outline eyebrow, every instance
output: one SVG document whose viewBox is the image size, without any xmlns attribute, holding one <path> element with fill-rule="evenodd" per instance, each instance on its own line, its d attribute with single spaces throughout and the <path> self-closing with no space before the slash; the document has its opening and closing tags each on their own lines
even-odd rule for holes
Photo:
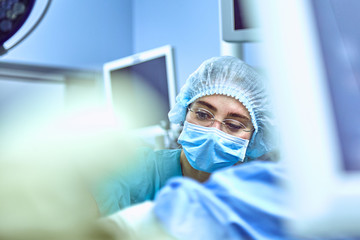
<svg viewBox="0 0 360 240">
<path fill-rule="evenodd" d="M 229 113 L 228 116 L 230 117 L 241 118 L 246 120 L 250 122 L 251 122 L 251 118 L 250 120 L 247 116 L 241 115 L 237 113 Z"/>
<path fill-rule="evenodd" d="M 212 105 L 206 102 L 200 100 L 195 102 L 197 103 L 195 104 L 199 104 L 203 105 L 216 112 L 217 110 L 217 108 L 216 108 Z"/>
<path fill-rule="evenodd" d="M 251 122 L 251 119 L 250 119 L 246 116 L 236 113 L 228 113 L 227 116 L 232 117 L 244 119 L 250 122 Z M 196 104 L 200 104 L 203 105 L 216 112 L 217 110 L 217 108 L 207 102 L 199 100 L 200 101 L 196 101 Z"/>
</svg>

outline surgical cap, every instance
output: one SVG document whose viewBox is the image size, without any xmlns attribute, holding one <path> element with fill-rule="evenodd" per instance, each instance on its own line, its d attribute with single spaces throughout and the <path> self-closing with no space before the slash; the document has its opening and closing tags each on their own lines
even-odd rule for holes
<svg viewBox="0 0 360 240">
<path fill-rule="evenodd" d="M 191 74 L 177 96 L 175 105 L 168 114 L 170 122 L 176 124 L 183 124 L 185 120 L 188 106 L 198 98 L 205 96 L 217 94 L 230 96 L 240 101 L 246 107 L 250 114 L 252 123 L 254 127 L 254 132 L 247 149 L 246 160 L 257 158 L 274 149 L 274 140 L 271 135 L 273 127 L 273 118 L 270 109 L 269 100 L 266 93 L 263 78 L 252 68 L 244 62 L 235 57 L 230 56 L 212 57 L 203 62 L 195 72 Z"/>
</svg>

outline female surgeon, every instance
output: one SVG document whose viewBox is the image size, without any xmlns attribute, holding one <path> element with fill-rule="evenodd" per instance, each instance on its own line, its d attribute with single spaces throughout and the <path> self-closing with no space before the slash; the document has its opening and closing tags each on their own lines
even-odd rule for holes
<svg viewBox="0 0 360 240">
<path fill-rule="evenodd" d="M 117 176 L 107 180 L 94 194 L 101 216 L 108 215 L 133 204 L 154 199 L 156 194 L 170 178 L 178 176 L 188 177 L 201 182 L 206 181 L 212 173 L 220 169 L 257 159 L 266 160 L 274 160 L 271 154 L 275 145 L 271 136 L 273 121 L 263 81 L 259 74 L 247 64 L 237 58 L 228 56 L 210 58 L 202 63 L 198 69 L 190 75 L 177 97 L 175 106 L 171 109 L 168 115 L 171 123 L 183 125 L 183 129 L 178 139 L 181 149 L 167 149 L 155 151 L 148 149 L 142 150 L 136 158 L 137 165 L 122 171 Z"/>
</svg>

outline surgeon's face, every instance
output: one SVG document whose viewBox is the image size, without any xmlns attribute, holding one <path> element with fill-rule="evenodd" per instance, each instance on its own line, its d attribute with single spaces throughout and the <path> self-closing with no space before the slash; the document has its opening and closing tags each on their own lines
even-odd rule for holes
<svg viewBox="0 0 360 240">
<path fill-rule="evenodd" d="M 253 131 L 253 127 L 250 115 L 248 111 L 244 106 L 244 105 L 237 100 L 235 98 L 223 95 L 212 95 L 208 96 L 205 96 L 198 99 L 193 103 L 191 104 L 190 109 L 186 117 L 186 121 L 194 124 L 201 125 L 209 127 L 214 127 L 231 135 L 245 139 L 250 139 Z M 216 120 L 208 120 L 212 118 Z"/>
</svg>

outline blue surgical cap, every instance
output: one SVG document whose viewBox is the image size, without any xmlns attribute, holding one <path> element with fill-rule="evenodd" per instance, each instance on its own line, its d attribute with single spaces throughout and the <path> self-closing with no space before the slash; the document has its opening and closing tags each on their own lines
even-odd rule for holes
<svg viewBox="0 0 360 240">
<path fill-rule="evenodd" d="M 176 124 L 181 124 L 185 121 L 188 105 L 200 97 L 217 94 L 229 96 L 233 97 L 238 100 L 246 107 L 250 114 L 252 123 L 255 129 L 249 144 L 246 155 L 247 160 L 257 158 L 273 150 L 274 144 L 272 136 L 273 122 L 273 118 L 270 109 L 269 99 L 266 93 L 263 78 L 252 68 L 244 62 L 235 57 L 230 56 L 212 57 L 203 62 L 195 72 L 191 74 L 182 88 L 176 98 L 176 103 L 168 114 L 170 122 Z"/>
</svg>

